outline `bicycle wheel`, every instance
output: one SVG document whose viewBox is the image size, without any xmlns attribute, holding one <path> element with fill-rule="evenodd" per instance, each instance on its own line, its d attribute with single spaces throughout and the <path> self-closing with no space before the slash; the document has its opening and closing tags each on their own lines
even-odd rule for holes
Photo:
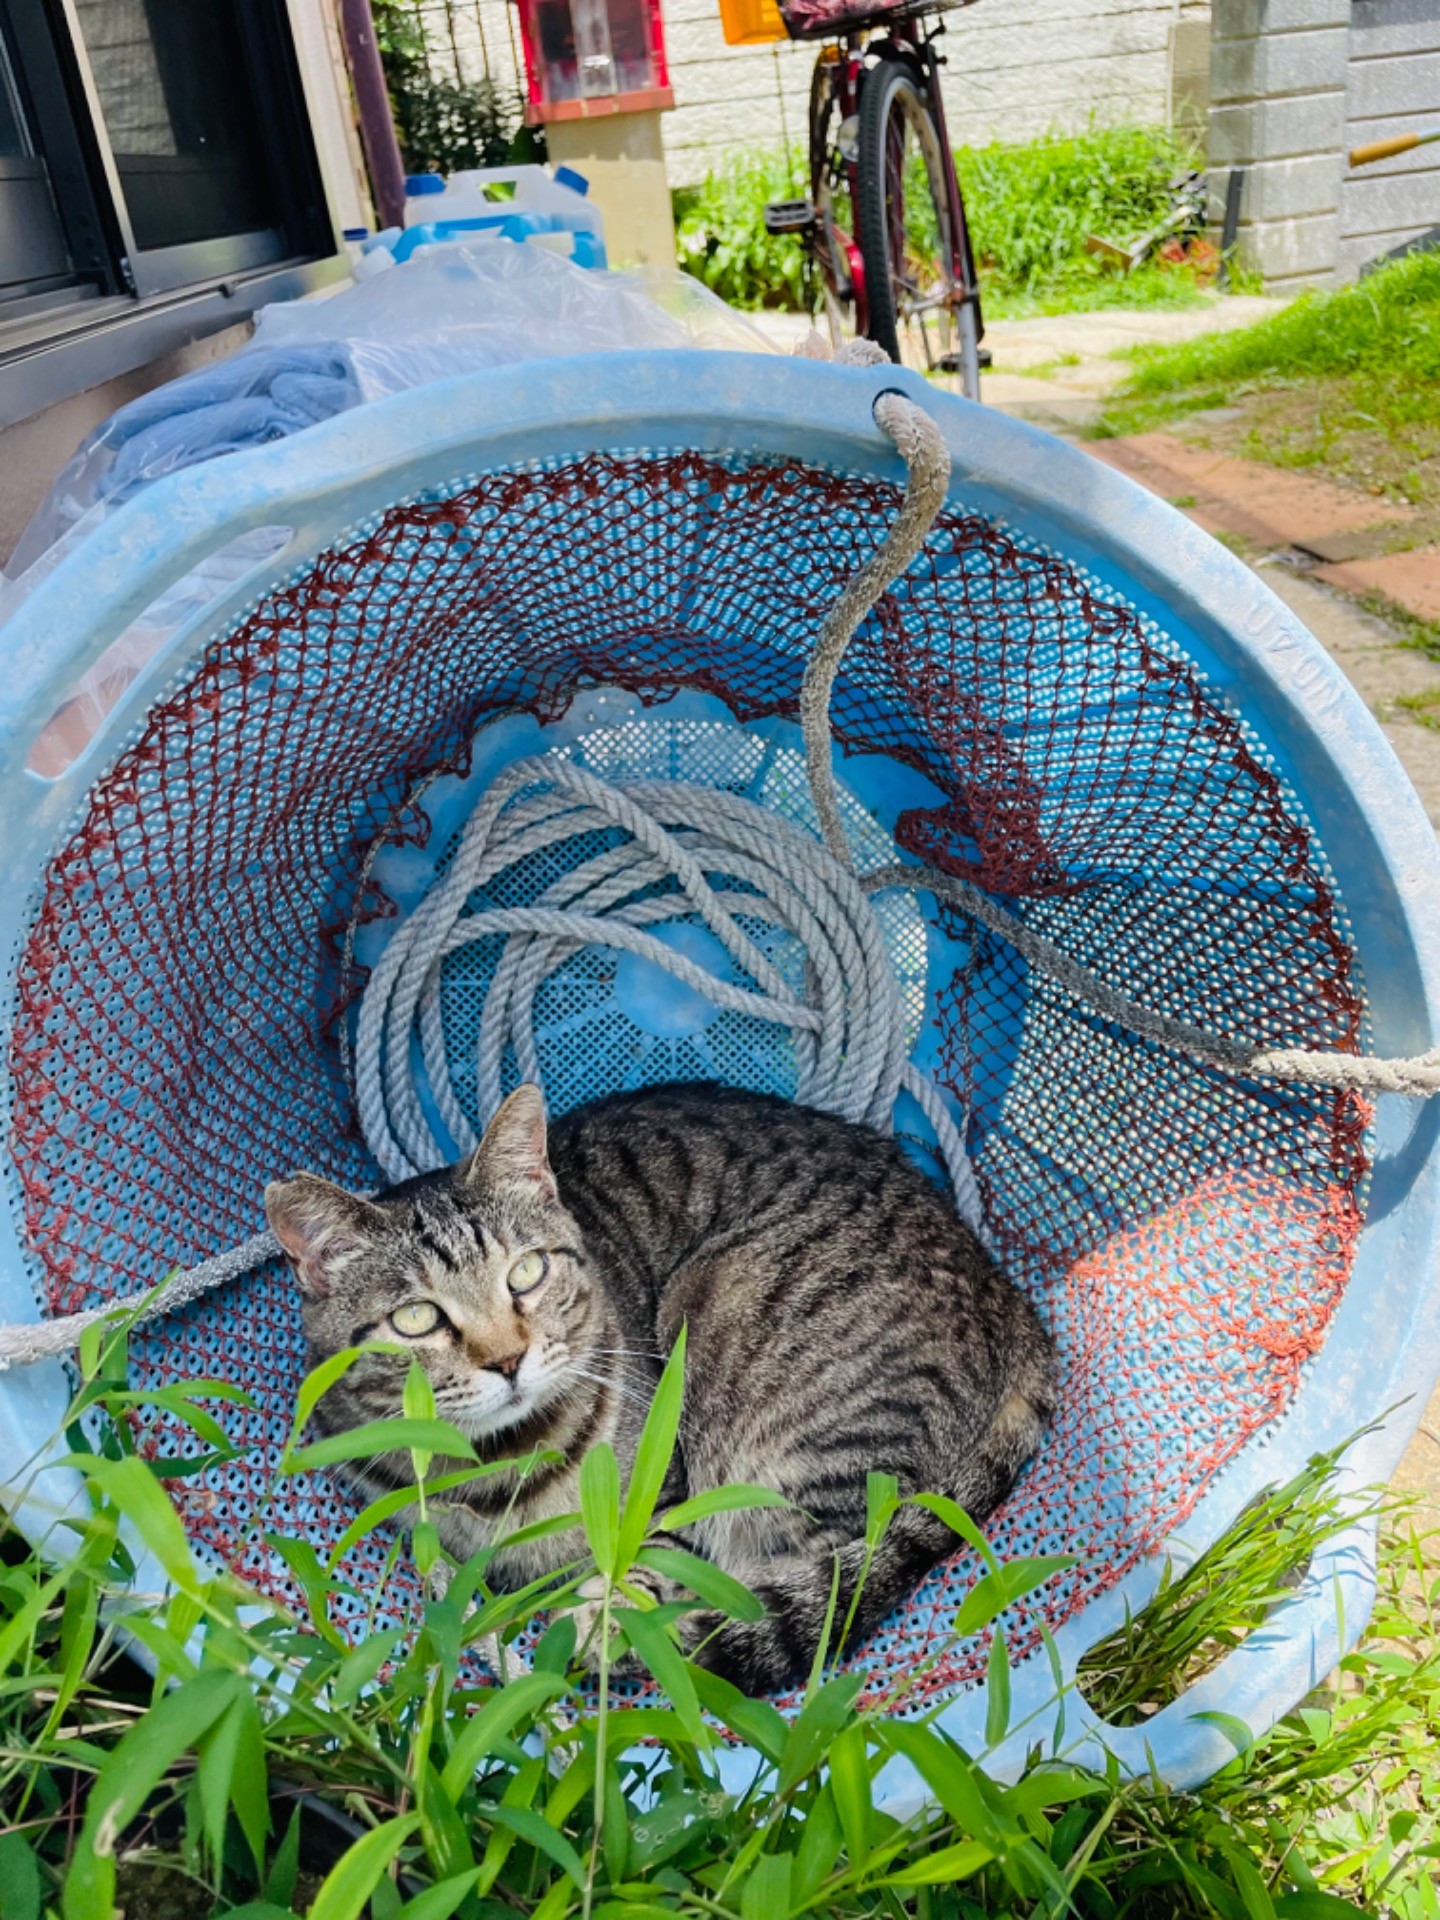
<svg viewBox="0 0 1440 1920">
<path fill-rule="evenodd" d="M 979 398 L 974 308 L 963 304 L 964 288 L 956 264 L 961 255 L 950 214 L 945 157 L 925 89 L 912 69 L 896 59 L 884 59 L 866 75 L 860 98 L 856 200 L 857 237 L 865 270 L 869 336 L 896 360 L 927 371 L 960 369 L 968 397 Z"/>
</svg>

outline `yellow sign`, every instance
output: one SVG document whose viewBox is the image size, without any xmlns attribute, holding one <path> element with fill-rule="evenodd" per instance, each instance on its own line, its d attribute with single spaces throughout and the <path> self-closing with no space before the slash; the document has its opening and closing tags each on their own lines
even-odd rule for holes
<svg viewBox="0 0 1440 1920">
<path fill-rule="evenodd" d="M 749 45 L 781 40 L 788 37 L 775 0 L 719 0 L 724 38 L 730 45 Z"/>
</svg>

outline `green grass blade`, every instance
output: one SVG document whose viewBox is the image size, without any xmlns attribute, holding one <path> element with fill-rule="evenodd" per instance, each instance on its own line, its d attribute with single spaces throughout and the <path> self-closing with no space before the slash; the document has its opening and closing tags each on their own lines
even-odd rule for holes
<svg viewBox="0 0 1440 1920">
<path fill-rule="evenodd" d="M 601 1573 L 613 1578 L 625 1570 L 618 1565 L 620 1517 L 620 1479 L 614 1450 L 603 1441 L 589 1450 L 582 1459 L 579 1476 L 582 1522 L 590 1550 Z"/>
<path fill-rule="evenodd" d="M 352 1460 L 377 1456 L 392 1451 L 424 1449 L 473 1461 L 477 1459 L 471 1441 L 458 1428 L 442 1420 L 399 1417 L 361 1424 L 285 1454 L 279 1470 L 286 1474 L 295 1474 Z"/>
<path fill-rule="evenodd" d="M 674 1453 L 683 1403 L 686 1330 L 683 1324 L 650 1404 L 629 1479 L 619 1531 L 616 1570 L 622 1572 L 632 1565 L 648 1532 Z"/>
<path fill-rule="evenodd" d="M 307 1920 L 359 1920 L 376 1886 L 402 1848 L 422 1824 L 418 1812 L 384 1822 L 355 1841 L 325 1877 L 310 1908 Z"/>
</svg>

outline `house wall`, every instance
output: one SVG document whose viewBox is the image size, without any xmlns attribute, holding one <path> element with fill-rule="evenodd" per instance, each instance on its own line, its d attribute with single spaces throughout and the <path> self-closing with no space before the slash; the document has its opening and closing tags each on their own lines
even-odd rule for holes
<svg viewBox="0 0 1440 1920">
<path fill-rule="evenodd" d="M 85 437 L 122 406 L 146 392 L 232 352 L 249 337 L 249 323 L 224 329 L 86 390 L 0 431 L 0 570 L 57 475 Z M 287 0 L 319 160 L 332 210 L 342 228 L 372 224 L 373 220 L 353 116 L 333 0 Z M 108 14 L 93 0 L 95 19 L 104 19 L 113 40 L 124 45 L 139 44 L 129 1 Z"/>
<path fill-rule="evenodd" d="M 1440 126 L 1440 0 L 1353 0 L 1346 85 L 1344 145 L 1346 149 L 1405 132 Z M 1341 185 L 1335 270 L 1338 279 L 1352 279 L 1364 263 L 1440 224 L 1440 145 L 1433 145 L 1345 174 Z"/>
<path fill-rule="evenodd" d="M 1052 128 L 1075 131 L 1090 120 L 1161 122 L 1170 116 L 1173 89 L 1181 113 L 1198 129 L 1203 122 L 1208 57 L 1206 0 L 984 0 L 946 15 L 946 110 L 957 143 L 1027 139 Z M 692 183 L 731 153 L 803 142 L 814 45 L 790 43 L 728 48 L 721 30 L 718 0 L 664 0 L 665 33 L 677 106 L 663 121 L 671 184 Z M 509 0 L 470 0 L 476 21 L 465 23 L 466 6 L 455 6 L 449 18 L 460 20 L 463 62 L 473 63 L 483 34 L 491 74 L 502 87 L 518 85 L 513 56 Z"/>
<path fill-rule="evenodd" d="M 1348 149 L 1388 134 L 1440 124 L 1440 0 L 1213 0 L 1210 158 L 1215 212 L 1231 167 L 1247 169 L 1240 242 L 1275 291 L 1353 279 L 1367 262 L 1440 223 L 1440 157 L 1433 146 L 1359 170 L 1348 168 Z"/>
</svg>

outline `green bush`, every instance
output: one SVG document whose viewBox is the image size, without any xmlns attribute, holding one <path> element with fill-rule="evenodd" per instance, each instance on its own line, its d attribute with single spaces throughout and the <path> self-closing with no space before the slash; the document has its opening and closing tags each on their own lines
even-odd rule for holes
<svg viewBox="0 0 1440 1920">
<path fill-rule="evenodd" d="M 957 148 L 956 159 L 990 312 L 1059 311 L 1098 305 L 1184 303 L 1195 299 L 1195 276 L 1186 270 L 1147 265 L 1124 277 L 1083 251 L 1089 234 L 1130 242 L 1159 221 L 1169 207 L 1168 182 L 1195 163 L 1195 155 L 1162 127 L 1093 127 L 1080 135 L 1050 135 L 1026 144 Z M 734 306 L 809 308 L 802 242 L 764 233 L 763 208 L 767 200 L 805 193 L 803 159 L 773 151 L 733 158 L 698 186 L 677 191 L 674 195 L 680 263 Z"/>
<path fill-rule="evenodd" d="M 1105 304 L 1150 304 L 1194 298 L 1194 279 L 1188 272 L 1147 264 L 1126 277 L 1084 251 L 1091 233 L 1126 244 L 1157 225 L 1169 209 L 1168 183 L 1196 164 L 1196 156 L 1168 130 L 1160 127 L 1094 127 L 1072 136 L 1049 135 L 1028 143 L 956 149 L 956 162 L 990 310 L 1060 310 Z"/>
<path fill-rule="evenodd" d="M 762 217 L 766 201 L 802 196 L 807 190 L 803 162 L 799 154 L 772 151 L 734 156 L 697 186 L 677 189 L 673 195 L 678 263 L 734 307 L 751 310 L 768 307 L 807 311 L 805 246 L 794 237 L 768 235 Z"/>
<path fill-rule="evenodd" d="M 417 0 L 372 0 L 372 12 L 398 139 L 405 165 L 410 172 L 451 172 L 504 165 L 513 156 L 517 139 L 525 139 L 520 96 L 503 94 L 488 77 L 478 80 L 453 79 L 433 71 L 423 17 Z"/>
</svg>

